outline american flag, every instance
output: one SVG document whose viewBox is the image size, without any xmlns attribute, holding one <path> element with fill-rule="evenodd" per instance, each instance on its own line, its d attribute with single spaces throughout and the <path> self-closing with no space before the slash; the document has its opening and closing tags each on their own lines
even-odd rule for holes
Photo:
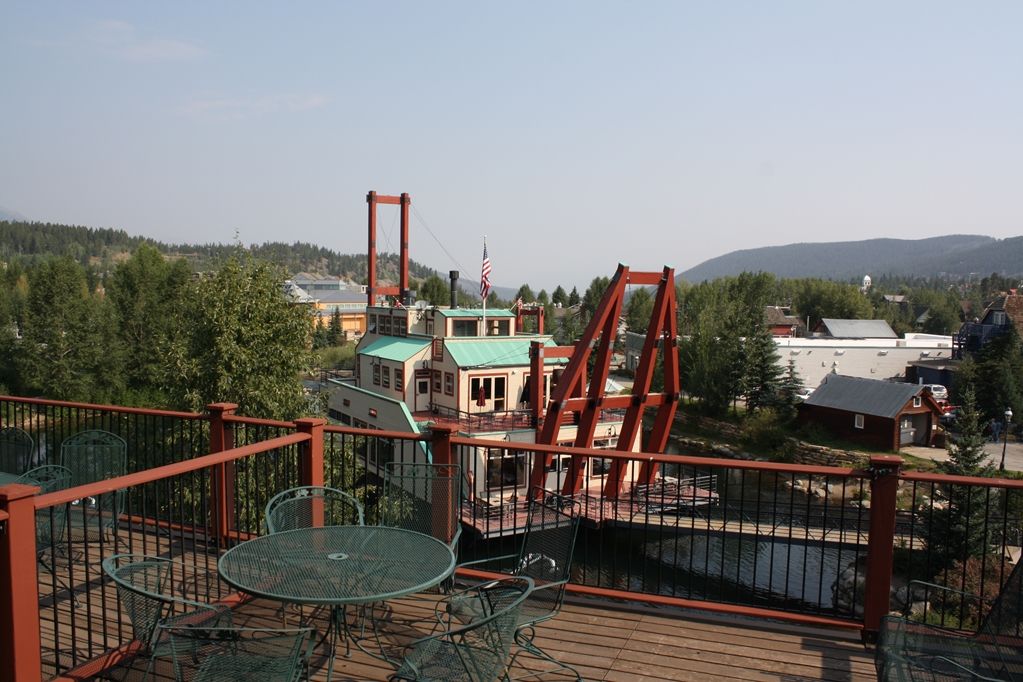
<svg viewBox="0 0 1023 682">
<path fill-rule="evenodd" d="M 490 291 L 491 287 L 490 277 L 491 271 L 491 263 L 487 251 L 486 242 L 484 242 L 482 266 L 481 272 L 480 295 L 482 299 L 486 299 Z"/>
</svg>

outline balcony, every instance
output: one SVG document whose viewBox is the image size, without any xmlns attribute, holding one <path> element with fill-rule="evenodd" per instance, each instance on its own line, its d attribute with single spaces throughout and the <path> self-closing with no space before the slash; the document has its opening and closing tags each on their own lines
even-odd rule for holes
<svg viewBox="0 0 1023 682">
<path fill-rule="evenodd" d="M 2 425 L 21 427 L 37 439 L 36 461 L 58 463 L 61 442 L 81 429 L 98 428 L 119 434 L 128 444 L 128 471 L 122 476 L 40 496 L 22 487 L 0 487 L 0 680 L 121 678 L 141 679 L 146 666 L 114 587 L 99 566 L 103 558 L 122 552 L 157 554 L 212 569 L 223 551 L 262 532 L 262 510 L 272 495 L 299 484 L 325 484 L 355 492 L 372 518 L 380 494 L 375 467 L 392 459 L 462 463 L 466 491 L 460 561 L 507 554 L 522 526 L 523 494 L 530 484 L 554 484 L 579 500 L 584 518 L 576 550 L 569 601 L 561 615 L 539 627 L 539 637 L 564 661 L 578 665 L 585 679 L 803 679 L 872 679 L 872 651 L 864 645 L 891 607 L 892 582 L 943 574 L 948 583 L 975 591 L 977 577 L 948 568 L 970 548 L 949 543 L 940 556 L 925 542 L 950 495 L 989 510 L 981 532 L 992 557 L 1018 554 L 1023 481 L 955 478 L 901 471 L 899 458 L 879 457 L 865 470 L 582 449 L 463 438 L 444 428 L 425 436 L 328 426 L 312 418 L 287 423 L 234 416 L 230 405 L 214 405 L 201 415 L 0 397 Z M 36 546 L 35 524 L 62 509 L 71 515 L 84 498 L 102 503 L 110 495 L 123 499 L 115 518 L 100 532 L 72 532 L 49 545 Z M 245 624 L 280 624 L 279 604 L 248 598 L 218 582 L 206 599 L 230 606 Z M 391 668 L 357 651 L 349 660 L 339 656 L 334 679 L 386 679 Z M 395 642 L 408 635 L 399 623 L 423 604 L 403 599 L 392 604 Z M 980 589 L 1004 578 L 1004 568 L 993 561 L 980 571 Z M 505 451 L 513 465 L 497 473 L 485 469 L 488 456 Z M 314 679 L 324 679 L 324 652 L 312 662 Z"/>
</svg>

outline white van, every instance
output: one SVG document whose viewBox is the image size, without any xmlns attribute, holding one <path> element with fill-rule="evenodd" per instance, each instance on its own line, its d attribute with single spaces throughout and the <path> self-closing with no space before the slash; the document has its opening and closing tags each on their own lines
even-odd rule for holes
<svg viewBox="0 0 1023 682">
<path fill-rule="evenodd" d="M 946 386 L 939 384 L 924 384 L 923 387 L 930 390 L 931 393 L 935 400 L 944 401 L 948 399 L 948 392 Z"/>
</svg>

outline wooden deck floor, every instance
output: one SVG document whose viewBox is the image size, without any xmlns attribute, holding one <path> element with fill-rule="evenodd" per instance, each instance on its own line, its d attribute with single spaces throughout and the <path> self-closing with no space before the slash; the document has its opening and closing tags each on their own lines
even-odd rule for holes
<svg viewBox="0 0 1023 682">
<path fill-rule="evenodd" d="M 701 680 L 775 680 L 789 682 L 804 680 L 875 680 L 872 651 L 862 646 L 856 632 L 814 629 L 778 623 L 592 599 L 570 598 L 559 617 L 538 626 L 537 643 L 557 658 L 577 668 L 584 679 L 638 682 Z M 74 584 L 78 605 L 73 605 L 65 589 L 50 590 L 52 576 L 41 569 L 40 580 L 44 676 L 53 676 L 58 657 L 64 667 L 77 666 L 79 673 L 69 679 L 143 680 L 147 659 L 127 659 L 115 670 L 97 676 L 85 662 L 131 641 L 130 623 L 119 607 L 115 591 L 98 566 L 98 557 L 93 557 L 87 568 L 65 576 Z M 432 597 L 418 596 L 389 602 L 391 610 L 383 634 L 388 646 L 398 646 L 423 631 L 408 627 L 408 621 L 423 621 L 433 614 Z M 196 554 L 190 541 L 138 532 L 120 542 L 118 550 L 171 555 L 215 570 L 216 553 Z M 334 679 L 344 682 L 388 679 L 392 666 L 355 648 L 347 659 L 342 650 L 335 659 Z M 235 625 L 258 627 L 280 627 L 283 621 L 279 603 L 262 600 L 244 600 L 235 606 Z M 326 680 L 327 653 L 321 644 L 312 663 L 312 680 Z M 520 657 L 511 676 L 545 670 L 535 659 Z M 325 630 L 327 613 L 305 613 L 308 620 L 321 631 Z M 168 662 L 157 665 L 157 678 L 171 679 Z M 550 673 L 531 678 L 541 680 L 570 680 L 570 676 Z M 298 623 L 296 614 L 291 614 L 291 624 Z"/>
<path fill-rule="evenodd" d="M 559 659 L 575 667 L 585 680 L 638 682 L 705 680 L 771 680 L 789 682 L 808 680 L 875 680 L 872 651 L 866 649 L 852 633 L 819 630 L 756 620 L 718 618 L 687 612 L 612 604 L 602 601 L 572 601 L 567 604 L 559 617 L 539 627 L 537 642 Z M 350 658 L 340 649 L 335 661 L 334 679 L 344 682 L 387 679 L 393 667 L 353 647 Z M 431 609 L 421 601 L 405 599 L 393 604 L 393 616 L 385 627 L 385 647 L 406 642 L 412 632 L 405 621 L 426 616 Z M 236 608 L 236 624 L 257 627 L 280 627 L 283 618 L 277 604 L 255 599 Z M 143 680 L 146 661 L 137 659 L 99 677 L 79 677 L 85 679 Z M 312 680 L 326 681 L 327 648 L 322 644 L 314 654 Z M 513 676 L 546 670 L 537 660 L 520 657 L 515 663 Z M 547 672 L 531 679 L 555 681 L 574 679 L 563 673 Z M 169 664 L 157 664 L 157 679 L 171 679 Z M 325 614 L 306 614 L 306 619 L 323 629 Z"/>
</svg>

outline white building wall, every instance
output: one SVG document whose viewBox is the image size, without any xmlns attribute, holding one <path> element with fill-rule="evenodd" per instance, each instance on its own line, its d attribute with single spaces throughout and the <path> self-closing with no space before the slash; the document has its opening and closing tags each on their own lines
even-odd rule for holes
<svg viewBox="0 0 1023 682">
<path fill-rule="evenodd" d="M 952 337 L 922 334 L 906 334 L 904 339 L 844 339 L 822 338 L 776 338 L 779 365 L 787 370 L 790 359 L 803 385 L 810 388 L 817 387 L 827 374 L 834 373 L 863 378 L 904 380 L 908 362 L 923 359 L 949 359 L 951 355 Z"/>
</svg>

